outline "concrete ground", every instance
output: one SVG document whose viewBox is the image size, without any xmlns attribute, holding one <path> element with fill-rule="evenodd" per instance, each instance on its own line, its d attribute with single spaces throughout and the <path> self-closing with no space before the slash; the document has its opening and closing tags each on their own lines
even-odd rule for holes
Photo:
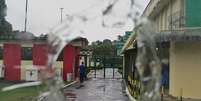
<svg viewBox="0 0 201 101">
<path fill-rule="evenodd" d="M 165 94 L 164 99 L 163 101 L 201 101 L 201 99 L 194 99 L 186 98 L 182 98 L 182 100 L 178 98 L 173 97 L 166 95 Z"/>
<path fill-rule="evenodd" d="M 129 99 L 123 91 L 122 86 L 122 77 L 118 72 L 116 68 L 114 71 L 114 80 L 113 77 L 113 69 L 106 69 L 106 79 L 104 79 L 104 75 L 103 77 L 104 71 L 102 70 L 97 70 L 96 73 L 96 78 L 94 78 L 95 76 L 95 71 L 91 71 L 88 76 L 89 79 L 82 84 L 84 85 L 80 87 L 80 84 L 78 83 L 69 87 L 65 89 L 65 93 L 67 101 L 129 101 Z M 162 101 L 179 101 L 181 100 L 177 100 L 176 98 L 165 95 L 164 96 L 164 100 Z M 183 99 L 182 101 L 201 101 L 201 100 L 189 99 Z"/>
<path fill-rule="evenodd" d="M 121 75 L 115 69 L 115 76 L 113 80 L 113 70 L 111 69 L 107 69 L 106 76 L 107 74 L 108 79 L 103 79 L 102 75 L 103 71 L 104 70 L 100 70 L 96 71 L 97 75 L 98 78 L 94 78 L 94 72 L 90 72 L 89 77 L 89 78 L 87 81 L 86 80 L 81 88 L 78 83 L 65 89 L 65 93 L 67 100 L 68 101 L 129 101 L 129 100 L 125 93 L 123 93 L 122 86 L 122 82 Z"/>
</svg>

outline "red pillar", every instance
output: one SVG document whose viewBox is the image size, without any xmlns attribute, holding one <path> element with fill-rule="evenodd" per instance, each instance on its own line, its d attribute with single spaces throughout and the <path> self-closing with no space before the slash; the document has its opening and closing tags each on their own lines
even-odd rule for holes
<svg viewBox="0 0 201 101">
<path fill-rule="evenodd" d="M 5 45 L 4 43 L 3 50 L 3 60 L 5 67 L 5 79 L 8 80 L 20 80 L 21 78 L 21 68 L 20 70 L 21 62 L 21 46 L 18 44 L 10 43 L 6 43 Z"/>
<path fill-rule="evenodd" d="M 47 56 L 48 52 L 47 48 L 48 50 L 47 45 L 48 44 L 34 44 L 32 50 L 33 61 L 33 65 L 44 66 L 46 65 L 48 57 Z"/>
<path fill-rule="evenodd" d="M 75 65 L 74 66 L 75 62 L 75 50 L 74 46 L 70 45 L 66 45 L 64 48 L 63 64 L 63 80 L 67 80 L 67 74 L 69 73 L 73 73 L 73 68 Z"/>
</svg>

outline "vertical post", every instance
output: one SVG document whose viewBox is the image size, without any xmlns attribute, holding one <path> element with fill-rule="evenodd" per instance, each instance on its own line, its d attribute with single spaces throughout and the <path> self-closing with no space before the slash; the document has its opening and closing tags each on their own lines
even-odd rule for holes
<svg viewBox="0 0 201 101">
<path fill-rule="evenodd" d="M 162 86 L 161 91 L 161 101 L 163 101 L 164 93 L 164 86 Z"/>
<path fill-rule="evenodd" d="M 94 61 L 95 65 L 94 63 L 95 75 L 95 79 L 96 77 L 96 56 L 95 59 L 95 63 Z"/>
<path fill-rule="evenodd" d="M 87 55 L 85 55 L 84 58 L 84 63 L 86 64 L 84 64 L 87 69 L 88 64 L 87 66 L 88 63 L 87 60 Z"/>
<path fill-rule="evenodd" d="M 106 77 L 105 72 L 105 55 L 103 59 L 104 73 L 104 78 L 105 80 L 105 75 Z"/>
<path fill-rule="evenodd" d="M 135 63 L 132 63 L 132 76 L 133 76 L 132 80 L 135 81 Z M 132 85 L 133 90 L 132 88 L 134 96 L 135 97 L 136 97 L 135 92 L 136 92 L 135 89 L 135 85 Z M 132 59 L 133 59 L 133 58 L 132 57 Z M 132 60 L 132 62 L 133 62 L 133 61 Z"/>
<path fill-rule="evenodd" d="M 86 75 L 87 72 L 86 71 L 88 67 L 87 57 L 88 58 L 87 56 L 89 55 L 86 55 L 84 56 L 85 60 L 85 79 L 87 79 L 87 73 Z"/>
<path fill-rule="evenodd" d="M 60 8 L 61 12 L 61 24 L 63 21 L 63 9 L 65 8 Z"/>
<path fill-rule="evenodd" d="M 183 101 L 183 96 L 182 98 L 183 94 L 183 90 L 184 89 L 180 88 L 180 101 Z"/>
<path fill-rule="evenodd" d="M 171 33 L 173 29 L 173 11 L 172 13 L 173 8 L 172 3 L 174 1 L 170 0 L 170 16 L 171 14 L 170 19 L 170 24 L 171 22 L 170 27 Z"/>
<path fill-rule="evenodd" d="M 113 74 L 113 78 L 114 80 L 115 71 L 114 64 L 112 62 Z"/>
<path fill-rule="evenodd" d="M 88 68 L 90 73 L 91 69 L 91 58 L 90 57 L 92 56 L 87 57 L 89 58 L 89 67 Z"/>
<path fill-rule="evenodd" d="M 125 55 L 121 58 L 123 58 L 123 65 L 122 69 L 123 67 L 122 72 L 122 79 L 125 79 L 125 72 L 126 74 L 125 69 Z"/>
<path fill-rule="evenodd" d="M 25 21 L 24 32 L 28 31 L 27 30 L 27 19 L 28 7 L 28 0 L 26 0 L 25 15 Z"/>
</svg>

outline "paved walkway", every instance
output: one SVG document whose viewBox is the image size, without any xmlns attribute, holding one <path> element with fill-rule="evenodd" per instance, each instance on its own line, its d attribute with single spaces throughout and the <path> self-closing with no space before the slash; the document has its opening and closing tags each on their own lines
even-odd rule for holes
<svg viewBox="0 0 201 101">
<path fill-rule="evenodd" d="M 126 95 L 122 91 L 122 86 L 121 84 L 122 80 L 120 79 L 109 79 L 93 78 L 89 77 L 89 78 L 90 79 L 85 82 L 83 87 L 79 87 L 79 84 L 74 85 L 65 89 L 65 94 L 67 97 L 67 101 L 129 101 Z M 97 76 L 101 76 L 98 74 L 101 74 L 102 70 L 99 70 L 95 72 L 97 72 Z M 108 72 L 106 73 L 114 73 L 110 71 L 112 70 L 107 69 Z M 122 76 L 118 74 L 118 72 L 115 72 L 116 77 L 117 76 Z M 91 74 L 88 76 L 94 76 L 92 71 Z"/>
</svg>

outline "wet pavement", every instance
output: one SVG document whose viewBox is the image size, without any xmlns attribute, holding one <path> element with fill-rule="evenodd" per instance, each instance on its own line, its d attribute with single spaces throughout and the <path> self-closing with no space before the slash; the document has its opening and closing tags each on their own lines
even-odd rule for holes
<svg viewBox="0 0 201 101">
<path fill-rule="evenodd" d="M 65 94 L 67 97 L 67 101 L 129 101 L 129 100 L 125 93 L 123 93 L 122 86 L 122 79 L 120 79 L 121 75 L 117 72 L 115 72 L 115 79 L 109 78 L 112 77 L 113 77 L 113 73 L 111 69 L 107 69 L 106 75 L 111 77 L 107 78 L 109 79 L 97 78 L 93 78 L 94 76 L 94 72 L 90 72 L 88 80 L 84 82 L 83 86 L 81 87 L 77 84 L 71 86 L 65 89 Z M 95 72 L 97 73 L 97 77 L 101 77 L 103 70 L 99 70 Z M 116 69 L 115 71 L 117 71 Z"/>
</svg>

